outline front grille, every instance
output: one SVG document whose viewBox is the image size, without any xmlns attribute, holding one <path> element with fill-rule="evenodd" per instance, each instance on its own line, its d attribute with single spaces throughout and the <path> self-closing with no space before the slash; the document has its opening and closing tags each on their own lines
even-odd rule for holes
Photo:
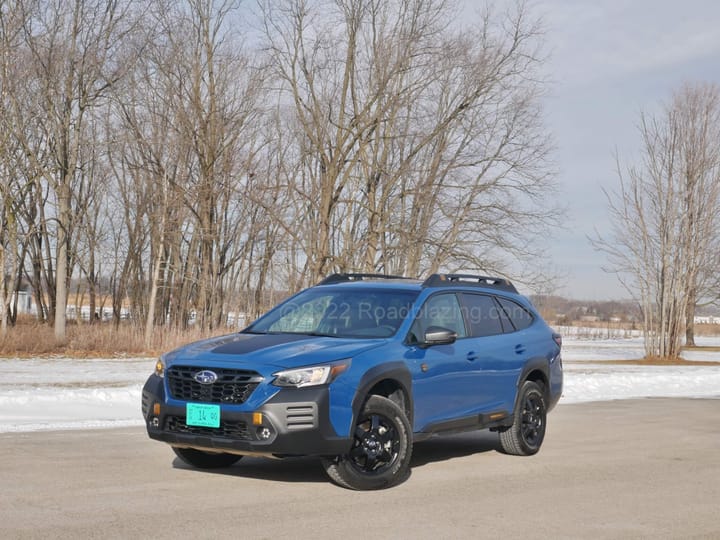
<svg viewBox="0 0 720 540">
<path fill-rule="evenodd" d="M 214 428 L 199 426 L 188 426 L 184 417 L 176 416 L 167 416 L 165 423 L 165 430 L 174 433 L 198 435 L 204 436 L 229 438 L 248 441 L 252 439 L 246 422 L 242 421 L 221 421 L 219 428 Z"/>
<path fill-rule="evenodd" d="M 209 384 L 201 384 L 194 379 L 195 374 L 206 369 L 201 367 L 191 366 L 173 366 L 167 370 L 169 390 L 172 397 L 180 400 L 209 403 L 230 404 L 241 404 L 246 401 L 262 379 L 259 373 L 253 371 L 217 368 L 211 370 L 218 376 L 216 382 Z"/>
</svg>

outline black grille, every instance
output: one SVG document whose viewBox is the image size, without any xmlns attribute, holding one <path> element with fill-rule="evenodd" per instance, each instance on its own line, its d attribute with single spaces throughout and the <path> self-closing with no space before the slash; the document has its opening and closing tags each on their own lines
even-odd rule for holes
<svg viewBox="0 0 720 540">
<path fill-rule="evenodd" d="M 226 404 L 241 404 L 246 401 L 262 379 L 258 372 L 242 370 L 214 368 L 212 370 L 218 377 L 215 383 L 209 384 L 201 384 L 194 379 L 195 374 L 206 369 L 194 366 L 172 366 L 167 372 L 168 381 L 170 393 L 175 399 L 198 402 Z"/>
<path fill-rule="evenodd" d="M 165 430 L 170 432 L 205 436 L 230 438 L 238 440 L 253 440 L 248 430 L 247 423 L 243 421 L 221 421 L 219 428 L 215 428 L 199 426 L 188 426 L 184 417 L 176 416 L 167 416 L 165 423 Z"/>
</svg>

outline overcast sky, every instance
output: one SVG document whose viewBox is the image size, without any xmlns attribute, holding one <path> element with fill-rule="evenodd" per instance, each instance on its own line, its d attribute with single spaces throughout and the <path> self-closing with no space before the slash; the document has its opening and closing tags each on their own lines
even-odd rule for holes
<svg viewBox="0 0 720 540">
<path fill-rule="evenodd" d="M 556 143 L 556 161 L 559 171 L 560 194 L 571 209 L 567 219 L 567 230 L 558 232 L 548 247 L 558 269 L 567 275 L 564 286 L 557 293 L 580 299 L 617 299 L 630 297 L 614 275 L 603 272 L 604 255 L 595 251 L 586 238 L 596 229 L 601 232 L 608 230 L 608 211 L 602 188 L 613 190 L 619 185 L 613 156 L 615 151 L 626 164 L 637 158 L 639 138 L 637 127 L 640 111 L 656 112 L 684 82 L 706 81 L 720 83 L 720 1 L 709 0 L 530 0 L 531 9 L 544 20 L 547 49 L 551 56 L 547 69 L 552 82 L 545 108 L 548 128 Z M 497 5 L 502 6 L 506 0 L 497 0 Z"/>
</svg>

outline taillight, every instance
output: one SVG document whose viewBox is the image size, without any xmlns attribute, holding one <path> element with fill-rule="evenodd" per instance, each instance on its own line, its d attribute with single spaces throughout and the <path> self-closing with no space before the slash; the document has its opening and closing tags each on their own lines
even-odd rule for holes
<svg viewBox="0 0 720 540">
<path fill-rule="evenodd" d="M 557 333 L 553 333 L 552 336 L 553 339 L 560 348 L 562 347 L 562 337 L 561 335 Z"/>
</svg>

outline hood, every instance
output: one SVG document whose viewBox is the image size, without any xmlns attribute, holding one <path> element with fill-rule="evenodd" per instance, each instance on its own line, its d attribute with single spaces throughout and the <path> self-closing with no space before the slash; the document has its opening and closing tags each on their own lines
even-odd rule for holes
<svg viewBox="0 0 720 540">
<path fill-rule="evenodd" d="M 169 364 L 200 365 L 210 367 L 214 366 L 258 370 L 263 366 L 284 369 L 334 361 L 354 356 L 377 347 L 386 341 L 385 339 L 356 339 L 310 336 L 298 334 L 251 334 L 240 333 L 196 342 L 173 351 L 165 355 L 165 361 Z"/>
</svg>

